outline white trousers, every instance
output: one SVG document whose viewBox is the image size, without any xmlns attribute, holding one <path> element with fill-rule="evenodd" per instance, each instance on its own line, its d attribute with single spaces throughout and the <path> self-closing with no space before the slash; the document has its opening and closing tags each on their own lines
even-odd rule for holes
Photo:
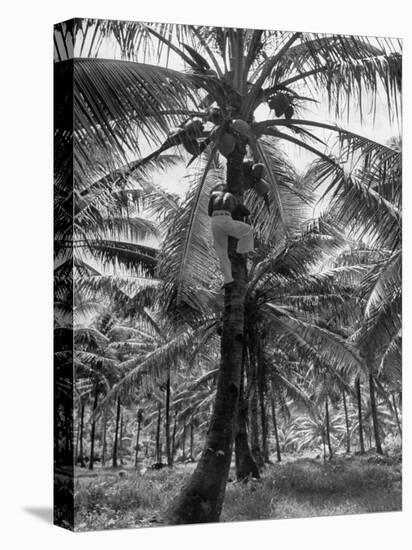
<svg viewBox="0 0 412 550">
<path fill-rule="evenodd" d="M 230 260 L 228 254 L 228 236 L 239 239 L 237 245 L 237 253 L 241 254 L 253 251 L 254 247 L 253 228 L 249 225 L 241 221 L 233 220 L 229 213 L 222 214 L 218 211 L 214 211 L 211 222 L 214 245 L 220 264 L 224 279 L 225 284 L 232 282 L 233 280 Z"/>
</svg>

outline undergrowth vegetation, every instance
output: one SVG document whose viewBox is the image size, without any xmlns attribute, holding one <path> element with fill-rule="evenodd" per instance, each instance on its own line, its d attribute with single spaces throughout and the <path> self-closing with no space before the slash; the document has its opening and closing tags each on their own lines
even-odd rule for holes
<svg viewBox="0 0 412 550">
<path fill-rule="evenodd" d="M 290 462 L 268 465 L 265 470 L 262 479 L 228 483 L 221 520 L 225 522 L 265 519 L 276 519 L 365 513 L 400 510 L 402 498 L 401 485 L 401 465 L 397 457 L 380 459 L 373 455 L 362 457 L 338 458 L 326 463 L 314 459 L 300 458 Z M 112 473 L 79 479 L 76 484 L 75 501 L 76 524 L 79 531 L 142 527 L 161 525 L 167 509 L 180 492 L 181 488 L 190 478 L 190 472 L 186 469 L 165 469 L 158 471 L 147 470 L 143 475 L 130 471 L 122 477 Z"/>
</svg>

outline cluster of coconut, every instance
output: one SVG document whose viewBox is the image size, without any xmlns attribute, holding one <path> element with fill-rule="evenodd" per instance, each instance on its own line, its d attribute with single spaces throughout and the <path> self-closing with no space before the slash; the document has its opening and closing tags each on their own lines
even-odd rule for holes
<svg viewBox="0 0 412 550">
<path fill-rule="evenodd" d="M 194 117 L 188 121 L 181 126 L 179 130 L 185 130 L 181 137 L 182 144 L 188 153 L 197 156 L 200 152 L 200 144 L 198 140 L 203 134 L 204 128 L 204 124 L 201 118 L 197 117 Z"/>
<path fill-rule="evenodd" d="M 245 190 L 253 189 L 256 194 L 261 197 L 265 197 L 269 190 L 269 186 L 266 181 L 262 179 L 265 172 L 265 166 L 261 163 L 256 163 L 252 160 L 243 160 L 244 186 Z"/>
<path fill-rule="evenodd" d="M 236 144 L 236 137 L 239 136 L 247 141 L 251 136 L 251 129 L 248 123 L 241 119 L 233 119 L 229 124 L 227 128 L 220 137 L 218 145 L 219 152 L 224 156 L 227 157 L 234 151 Z"/>
<path fill-rule="evenodd" d="M 294 110 L 292 103 L 292 99 L 290 95 L 285 93 L 277 92 L 269 97 L 268 102 L 270 109 L 274 110 L 276 117 L 281 117 L 282 115 L 287 119 L 293 118 Z"/>
</svg>

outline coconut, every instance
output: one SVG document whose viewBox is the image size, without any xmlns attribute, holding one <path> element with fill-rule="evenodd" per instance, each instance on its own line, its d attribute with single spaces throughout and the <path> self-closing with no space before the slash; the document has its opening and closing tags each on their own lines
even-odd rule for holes
<svg viewBox="0 0 412 550">
<path fill-rule="evenodd" d="M 245 121 L 241 119 L 234 119 L 231 125 L 231 129 L 236 133 L 244 137 L 249 137 L 251 133 L 251 130 L 249 124 Z"/>
<path fill-rule="evenodd" d="M 236 141 L 234 136 L 230 133 L 226 132 L 220 138 L 218 147 L 221 154 L 226 157 L 231 153 L 232 153 L 235 147 Z"/>
<path fill-rule="evenodd" d="M 275 115 L 278 117 L 284 114 L 290 103 L 287 95 L 283 93 L 279 92 L 269 98 L 268 103 L 269 107 L 275 111 Z"/>
<path fill-rule="evenodd" d="M 287 119 L 293 118 L 294 110 L 292 105 L 289 105 L 285 111 L 284 113 L 284 117 Z"/>
<path fill-rule="evenodd" d="M 190 139 L 187 135 L 183 135 L 182 138 L 182 144 L 186 150 L 186 151 L 192 155 L 198 155 L 200 151 L 199 143 L 194 139 Z"/>
<path fill-rule="evenodd" d="M 261 179 L 264 173 L 265 169 L 264 165 L 261 163 L 257 163 L 253 165 L 251 171 L 252 176 L 257 180 Z"/>
<path fill-rule="evenodd" d="M 200 136 L 204 128 L 204 127 L 203 123 L 201 119 L 197 117 L 195 117 L 190 120 L 185 123 L 184 123 L 182 127 L 188 137 L 193 139 Z"/>
<path fill-rule="evenodd" d="M 220 108 L 216 107 L 212 107 L 208 109 L 208 120 L 212 122 L 213 124 L 218 125 L 223 121 L 223 117 Z"/>
<path fill-rule="evenodd" d="M 270 188 L 268 184 L 268 183 L 263 180 L 260 180 L 255 184 L 254 189 L 257 195 L 262 197 L 266 195 L 268 192 Z"/>
</svg>

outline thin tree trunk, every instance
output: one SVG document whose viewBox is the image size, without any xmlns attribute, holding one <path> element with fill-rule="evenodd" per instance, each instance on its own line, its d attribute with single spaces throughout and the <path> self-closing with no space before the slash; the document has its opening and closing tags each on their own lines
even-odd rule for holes
<svg viewBox="0 0 412 550">
<path fill-rule="evenodd" d="M 276 445 L 277 461 L 281 463 L 281 456 L 279 440 L 277 424 L 276 412 L 275 395 L 274 388 L 272 388 L 271 408 L 272 414 L 273 425 L 274 429 Z"/>
<path fill-rule="evenodd" d="M 123 465 L 123 414 L 121 414 L 120 419 L 119 441 L 118 446 L 118 455 L 120 462 L 121 465 Z"/>
<path fill-rule="evenodd" d="M 266 375 L 264 362 L 263 357 L 262 341 L 260 336 L 258 335 L 257 339 L 258 351 L 258 369 L 257 373 L 258 377 L 257 383 L 258 383 L 259 398 L 261 421 L 262 445 L 262 459 L 264 463 L 269 461 L 269 456 L 267 436 L 267 429 L 266 408 L 265 404 L 266 382 Z"/>
<path fill-rule="evenodd" d="M 81 409 L 80 428 L 80 440 L 79 444 L 80 448 L 80 465 L 81 467 L 85 467 L 84 458 L 83 446 L 84 430 L 84 421 L 85 407 L 85 403 L 86 402 L 82 401 Z"/>
<path fill-rule="evenodd" d="M 244 257 L 236 253 L 237 239 L 229 238 L 229 254 L 234 282 L 225 287 L 223 322 L 221 342 L 221 360 L 213 411 L 202 455 L 189 483 L 184 488 L 170 512 L 168 520 L 172 524 L 183 524 L 217 522 L 220 517 L 231 460 L 236 423 L 242 359 L 245 293 L 246 287 L 246 263 Z M 235 150 L 228 156 L 227 167 L 227 184 L 230 192 L 241 198 L 243 193 L 243 169 L 242 164 L 246 151 L 246 147 L 244 143 L 236 145 Z M 241 216 L 233 216 L 241 220 Z"/>
<path fill-rule="evenodd" d="M 349 454 L 351 450 L 350 439 L 349 419 L 348 414 L 346 399 L 345 391 L 343 388 L 342 393 L 343 403 L 344 409 L 346 428 L 347 439 L 346 444 L 346 452 Z"/>
<path fill-rule="evenodd" d="M 170 371 L 168 374 L 166 385 L 166 389 L 165 424 L 165 428 L 166 448 L 166 452 L 167 462 L 168 466 L 171 466 L 173 462 L 171 450 L 170 433 Z"/>
<path fill-rule="evenodd" d="M 194 440 L 193 425 L 193 421 L 191 421 L 190 426 L 190 459 L 193 460 L 194 460 L 194 451 L 193 446 L 194 448 Z"/>
<path fill-rule="evenodd" d="M 327 456 L 326 453 L 326 448 L 325 433 L 325 429 L 326 428 L 322 427 L 322 436 L 323 454 L 323 459 L 325 464 Z"/>
<path fill-rule="evenodd" d="M 138 412 L 137 425 L 136 445 L 135 452 L 135 469 L 137 469 L 138 465 L 139 442 L 140 437 L 141 423 L 141 419 L 139 414 Z"/>
<path fill-rule="evenodd" d="M 115 422 L 115 438 L 113 448 L 112 466 L 113 468 L 117 467 L 118 445 L 119 428 L 120 418 L 121 407 L 120 396 L 117 401 L 116 421 Z"/>
<path fill-rule="evenodd" d="M 92 414 L 91 438 L 90 454 L 89 469 L 93 471 L 94 461 L 94 453 L 95 437 L 95 433 L 96 421 L 94 415 L 94 413 L 97 407 L 98 401 L 98 385 L 96 382 L 95 387 L 94 401 L 93 405 Z"/>
<path fill-rule="evenodd" d="M 161 428 L 161 405 L 159 402 L 158 409 L 158 417 L 156 433 L 156 461 L 157 463 L 161 463 L 162 459 L 161 448 L 160 436 Z"/>
<path fill-rule="evenodd" d="M 375 440 L 376 448 L 377 453 L 382 455 L 383 453 L 380 437 L 379 430 L 379 426 L 377 412 L 377 407 L 376 403 L 374 382 L 372 372 L 369 375 L 369 386 L 370 392 L 371 406 L 373 425 L 374 436 Z"/>
<path fill-rule="evenodd" d="M 101 463 L 103 468 L 104 468 L 106 460 L 107 444 L 107 410 L 105 407 L 102 420 L 102 452 Z"/>
<path fill-rule="evenodd" d="M 77 430 L 75 448 L 75 465 L 77 465 L 78 461 L 79 448 L 80 432 L 80 426 L 81 406 L 81 400 L 80 398 L 79 402 L 78 419 Z"/>
<path fill-rule="evenodd" d="M 356 380 L 357 405 L 358 409 L 358 427 L 359 435 L 360 449 L 361 455 L 365 453 L 364 439 L 363 432 L 362 406 L 361 405 L 361 394 L 360 379 L 359 376 Z"/>
<path fill-rule="evenodd" d="M 402 439 L 402 429 L 399 416 L 397 407 L 396 402 L 395 396 L 396 395 L 392 394 L 392 402 L 395 414 L 396 421 L 400 436 Z"/>
<path fill-rule="evenodd" d="M 252 333 L 251 338 L 252 342 L 251 347 L 251 358 L 249 370 L 250 374 L 248 387 L 249 401 L 250 437 L 251 449 L 252 457 L 260 470 L 264 464 L 263 454 L 260 447 L 259 426 L 259 407 L 258 392 L 257 361 L 256 354 L 252 351 L 256 346 L 257 337 L 255 333 Z"/>
<path fill-rule="evenodd" d="M 175 411 L 174 415 L 174 419 L 172 435 L 172 442 L 171 461 L 171 465 L 173 465 L 174 460 L 176 452 L 176 440 L 177 420 L 177 411 Z"/>
<path fill-rule="evenodd" d="M 329 412 L 328 399 L 326 395 L 325 405 L 326 419 L 326 434 L 329 453 L 329 459 L 330 461 L 333 457 L 333 453 L 331 444 L 330 431 L 330 423 Z"/>
<path fill-rule="evenodd" d="M 186 421 L 184 420 L 183 430 L 182 439 L 182 455 L 183 461 L 186 457 Z"/>
</svg>

